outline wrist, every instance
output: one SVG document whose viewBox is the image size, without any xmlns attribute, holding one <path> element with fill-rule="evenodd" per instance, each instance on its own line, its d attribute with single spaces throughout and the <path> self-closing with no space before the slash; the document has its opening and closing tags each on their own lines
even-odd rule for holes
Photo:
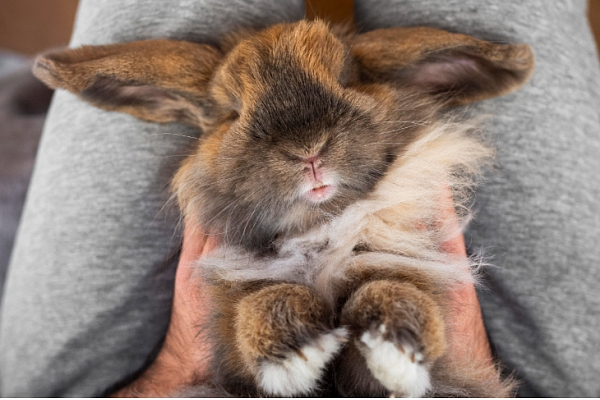
<svg viewBox="0 0 600 400">
<path fill-rule="evenodd" d="M 140 377 L 129 385 L 113 394 L 113 397 L 170 397 L 177 393 L 181 388 L 200 383 L 208 378 L 208 361 L 212 353 L 208 340 L 202 332 L 200 327 L 208 323 L 210 304 L 207 293 L 202 287 L 202 280 L 193 274 L 195 260 L 205 255 L 215 246 L 214 240 L 209 239 L 202 231 L 186 226 L 186 233 L 176 277 L 171 319 L 164 343 L 156 359 Z"/>
<path fill-rule="evenodd" d="M 163 348 L 155 360 L 142 374 L 139 378 L 125 387 L 112 394 L 111 397 L 172 397 L 180 387 L 191 384 L 192 378 L 184 376 L 185 368 L 175 360 L 172 354 Z"/>
<path fill-rule="evenodd" d="M 172 322 L 167 333 L 164 344 L 155 360 L 142 374 L 138 379 L 120 390 L 112 394 L 112 397 L 172 397 L 182 388 L 197 384 L 206 379 L 208 346 L 205 340 L 201 339 L 197 334 L 188 334 L 192 325 L 187 324 L 188 329 L 180 329 L 182 321 L 175 312 L 172 316 Z"/>
<path fill-rule="evenodd" d="M 492 355 L 483 320 L 479 302 L 474 285 L 470 284 L 465 284 L 458 288 L 450 294 L 450 302 L 452 309 L 452 316 L 449 322 L 451 332 L 452 332 L 449 344 L 449 349 L 450 353 L 459 358 L 468 358 L 483 361 L 489 360 L 492 363 Z"/>
</svg>

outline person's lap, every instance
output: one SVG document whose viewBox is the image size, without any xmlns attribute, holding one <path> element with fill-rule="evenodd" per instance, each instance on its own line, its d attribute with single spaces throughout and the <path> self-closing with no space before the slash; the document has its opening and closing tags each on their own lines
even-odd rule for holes
<svg viewBox="0 0 600 400">
<path fill-rule="evenodd" d="M 147 124 L 121 114 L 104 112 L 83 103 L 70 94 L 60 91 L 56 94 L 45 128 L 21 226 L 14 251 L 3 304 L 0 344 L 0 363 L 3 394 L 7 396 L 97 396 L 107 388 L 141 367 L 161 340 L 168 323 L 180 235 L 174 204 L 167 205 L 169 179 L 194 140 L 185 138 L 199 133 L 180 126 Z M 156 2 L 86 1 L 81 2 L 71 46 L 98 44 L 160 37 L 215 42 L 224 34 L 239 27 L 258 27 L 302 18 L 305 9 L 302 1 L 207 1 Z"/>
<path fill-rule="evenodd" d="M 584 2 L 553 4 L 521 4 L 472 1 L 361 1 L 356 1 L 357 27 L 367 30 L 388 26 L 429 25 L 491 39 L 530 43 L 537 55 L 538 69 L 532 81 L 518 93 L 479 105 L 473 112 L 494 115 L 488 125 L 498 147 L 498 170 L 491 172 L 477 195 L 478 216 L 468 233 L 470 248 L 486 247 L 500 268 L 488 269 L 490 291 L 481 293 L 486 324 L 499 355 L 526 380 L 522 394 L 598 396 L 600 384 L 589 375 L 599 368 L 589 356 L 600 344 L 599 296 L 593 292 L 600 262 L 600 251 L 593 246 L 600 238 L 598 199 L 600 186 L 593 172 L 600 169 L 598 130 L 598 91 L 587 82 L 598 82 L 598 67 L 583 12 Z M 127 116 L 98 110 L 61 91 L 56 96 L 45 130 L 13 259 L 3 307 L 0 337 L 0 374 L 4 396 L 89 396 L 98 394 L 141 367 L 160 342 L 167 326 L 180 233 L 173 207 L 164 207 L 168 200 L 168 180 L 194 140 L 181 137 L 198 134 L 177 125 L 161 126 L 143 123 Z M 72 45 L 97 44 L 161 37 L 216 42 L 222 35 L 241 26 L 259 26 L 303 17 L 303 1 L 189 1 L 178 2 L 82 2 Z"/>
<path fill-rule="evenodd" d="M 531 81 L 516 93 L 474 105 L 472 115 L 491 115 L 485 126 L 497 148 L 497 169 L 488 173 L 476 196 L 476 215 L 464 237 L 471 251 L 483 249 L 494 266 L 486 268 L 485 289 L 479 293 L 486 326 L 492 345 L 499 356 L 524 382 L 519 392 L 521 396 L 569 397 L 600 396 L 600 384 L 595 376 L 600 367 L 600 360 L 588 357 L 600 348 L 600 294 L 597 289 L 600 272 L 600 250 L 596 245 L 600 239 L 600 181 L 596 176 L 600 166 L 600 124 L 598 112 L 600 104 L 600 73 L 593 40 L 587 24 L 584 1 L 562 2 L 428 1 L 393 1 L 394 7 L 375 0 L 357 1 L 357 26 L 367 29 L 401 25 L 425 25 L 468 34 L 491 40 L 528 43 L 536 54 L 536 70 Z"/>
</svg>

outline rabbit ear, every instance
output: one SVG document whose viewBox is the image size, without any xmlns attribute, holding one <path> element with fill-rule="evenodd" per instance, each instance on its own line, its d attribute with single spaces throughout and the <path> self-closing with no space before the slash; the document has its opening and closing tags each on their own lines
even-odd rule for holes
<svg viewBox="0 0 600 400">
<path fill-rule="evenodd" d="M 415 86 L 443 100 L 449 105 L 459 105 L 505 94 L 516 89 L 526 82 L 532 73 L 534 66 L 534 56 L 529 46 L 521 44 L 496 44 L 464 35 L 451 33 L 432 28 L 420 27 L 416 28 L 396 28 L 376 30 L 357 36 L 351 50 L 360 68 L 360 74 L 363 81 L 395 83 L 406 85 Z"/>
<path fill-rule="evenodd" d="M 222 57 L 220 52 L 212 46 L 179 41 L 161 40 L 149 40 L 135 42 L 102 46 L 87 46 L 48 53 L 38 57 L 33 69 L 34 74 L 51 88 L 62 88 L 72 92 L 88 102 L 100 108 L 128 113 L 144 120 L 156 122 L 181 122 L 197 126 L 202 125 L 205 114 L 203 107 L 207 105 L 208 84 L 214 70 Z"/>
</svg>

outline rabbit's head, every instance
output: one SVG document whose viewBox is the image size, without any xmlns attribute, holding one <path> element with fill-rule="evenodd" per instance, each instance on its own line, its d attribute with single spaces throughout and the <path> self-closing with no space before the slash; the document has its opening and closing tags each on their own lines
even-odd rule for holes
<svg viewBox="0 0 600 400">
<path fill-rule="evenodd" d="M 524 83 L 533 71 L 533 54 L 527 45 L 498 44 L 430 28 L 397 28 L 376 30 L 362 34 L 345 33 L 320 21 L 276 25 L 263 31 L 242 33 L 229 37 L 220 47 L 180 41 L 152 40 L 102 46 L 90 46 L 47 54 L 38 58 L 33 72 L 52 88 L 64 88 L 100 108 L 128 113 L 144 120 L 158 122 L 180 122 L 201 128 L 202 135 L 195 153 L 186 159 L 172 183 L 184 215 L 231 243 L 241 244 L 250 249 L 263 249 L 279 236 L 304 231 L 337 214 L 351 203 L 368 195 L 390 164 L 403 155 L 403 149 L 434 121 L 440 108 L 465 104 L 510 92 Z"/>
</svg>

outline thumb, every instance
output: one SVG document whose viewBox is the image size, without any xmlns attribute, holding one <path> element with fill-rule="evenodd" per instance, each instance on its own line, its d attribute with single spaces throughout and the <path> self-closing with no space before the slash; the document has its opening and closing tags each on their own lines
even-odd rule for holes
<svg viewBox="0 0 600 400">
<path fill-rule="evenodd" d="M 175 280 L 176 289 L 183 289 L 188 285 L 194 269 L 194 262 L 200 258 L 206 256 L 210 251 L 216 247 L 216 240 L 195 224 L 186 221 L 185 225 L 182 249 L 176 275 L 176 282 Z"/>
</svg>

